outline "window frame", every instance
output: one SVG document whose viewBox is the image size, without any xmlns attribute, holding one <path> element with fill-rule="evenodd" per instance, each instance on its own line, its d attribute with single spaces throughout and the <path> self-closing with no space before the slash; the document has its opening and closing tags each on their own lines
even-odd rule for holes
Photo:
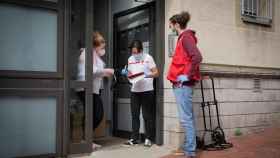
<svg viewBox="0 0 280 158">
<path fill-rule="evenodd" d="M 273 2 L 274 4 L 273 0 L 265 0 L 266 6 L 265 4 L 265 15 L 261 15 L 261 13 L 264 9 L 262 9 L 260 4 L 261 2 L 261 0 L 242 0 L 240 1 L 241 9 L 241 19 L 245 22 L 253 23 L 266 26 L 272 26 L 273 20 L 273 7 L 274 9 Z M 250 8 L 247 8 L 248 6 Z M 246 6 L 247 3 L 247 7 Z"/>
<path fill-rule="evenodd" d="M 50 79 L 55 78 L 59 79 L 63 78 L 63 69 L 64 43 L 63 41 L 64 37 L 64 17 L 63 2 L 62 0 L 58 0 L 58 2 L 54 2 L 41 0 L 23 0 L 25 1 L 19 0 L 0 0 L 0 5 L 2 4 L 6 4 L 29 8 L 44 9 L 54 11 L 56 11 L 58 16 L 57 21 L 57 65 L 56 72 L 44 71 L 30 71 L 8 70 L 0 70 L 0 77 L 5 78 L 35 78 Z"/>
</svg>

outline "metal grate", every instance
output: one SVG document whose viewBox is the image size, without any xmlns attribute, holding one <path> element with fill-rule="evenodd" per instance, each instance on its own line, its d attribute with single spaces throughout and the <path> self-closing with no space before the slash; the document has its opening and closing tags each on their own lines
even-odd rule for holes
<svg viewBox="0 0 280 158">
<path fill-rule="evenodd" d="M 260 78 L 254 78 L 253 83 L 254 90 L 252 91 L 257 92 L 261 92 L 261 82 Z"/>
<path fill-rule="evenodd" d="M 273 0 L 241 0 L 241 10 L 242 20 L 248 22 L 256 23 L 266 25 L 270 25 L 272 24 L 273 10 Z"/>
</svg>

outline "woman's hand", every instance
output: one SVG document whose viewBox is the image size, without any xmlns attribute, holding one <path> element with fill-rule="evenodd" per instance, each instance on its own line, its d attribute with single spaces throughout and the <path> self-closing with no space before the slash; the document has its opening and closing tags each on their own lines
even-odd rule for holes
<svg viewBox="0 0 280 158">
<path fill-rule="evenodd" d="M 124 69 L 121 70 L 121 75 L 127 77 L 128 75 L 128 70 L 124 68 Z"/>
<path fill-rule="evenodd" d="M 104 75 L 105 77 L 109 77 L 113 75 L 114 73 L 114 69 L 109 68 L 105 68 L 107 69 L 104 69 Z"/>
</svg>

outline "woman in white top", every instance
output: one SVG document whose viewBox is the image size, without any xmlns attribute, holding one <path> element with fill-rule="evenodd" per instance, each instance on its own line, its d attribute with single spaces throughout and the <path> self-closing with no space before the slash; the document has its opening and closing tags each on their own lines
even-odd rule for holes
<svg viewBox="0 0 280 158">
<path fill-rule="evenodd" d="M 105 41 L 102 35 L 98 32 L 94 32 L 92 36 L 93 44 L 93 49 L 92 53 L 93 59 L 93 89 L 92 94 L 93 92 L 93 117 L 94 115 L 93 122 L 93 131 L 99 125 L 104 115 L 103 106 L 103 104 L 100 95 L 100 90 L 101 90 L 103 86 L 103 82 L 102 81 L 103 77 L 109 77 L 113 75 L 114 74 L 114 70 L 110 68 L 105 68 L 105 64 L 101 58 L 101 57 L 105 55 Z M 85 50 L 83 49 L 80 56 L 79 60 L 78 69 L 78 80 L 85 80 Z M 78 95 L 80 99 L 84 104 L 85 106 L 85 91 L 83 90 L 78 90 Z"/>
<path fill-rule="evenodd" d="M 155 105 L 154 99 L 154 95 L 153 78 L 158 77 L 159 73 L 155 63 L 152 57 L 148 53 L 143 53 L 143 49 L 142 42 L 138 40 L 136 40 L 131 43 L 130 50 L 132 55 L 128 58 L 128 66 L 127 70 L 122 70 L 122 74 L 126 75 L 129 79 L 132 84 L 131 91 L 131 104 L 132 126 L 132 134 L 130 140 L 124 144 L 129 145 L 133 145 L 138 143 L 139 135 L 140 122 L 139 118 L 140 114 L 140 109 L 142 106 L 142 112 L 145 123 L 145 141 L 144 145 L 148 147 L 152 145 L 151 141 L 154 135 L 154 129 L 153 110 Z"/>
</svg>

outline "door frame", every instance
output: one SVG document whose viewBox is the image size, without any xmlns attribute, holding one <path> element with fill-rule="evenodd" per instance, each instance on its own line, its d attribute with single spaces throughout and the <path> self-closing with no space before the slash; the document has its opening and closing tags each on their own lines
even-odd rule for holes
<svg viewBox="0 0 280 158">
<path fill-rule="evenodd" d="M 164 39 L 164 27 L 165 1 L 154 1 L 123 11 L 119 12 L 113 15 L 113 64 L 115 67 L 116 59 L 115 55 L 117 52 L 118 47 L 117 44 L 117 33 L 118 27 L 117 22 L 117 18 L 131 14 L 135 12 L 147 9 L 150 11 L 149 16 L 151 22 L 149 23 L 152 34 L 150 34 L 151 43 L 152 43 L 151 51 L 156 63 L 158 68 L 163 72 L 164 64 L 164 45 L 161 41 L 161 39 Z M 156 115 L 155 120 L 155 143 L 159 145 L 163 145 L 163 86 L 163 74 L 161 73 L 159 77 L 155 79 L 155 85 L 154 83 L 155 93 L 155 105 L 156 103 L 155 112 Z M 113 135 L 121 137 L 129 137 L 130 132 L 123 131 L 117 130 L 118 124 L 117 106 L 116 99 L 116 95 L 117 94 L 113 93 Z"/>
<path fill-rule="evenodd" d="M 86 81 L 77 81 L 71 80 L 71 70 L 69 70 L 69 65 L 72 64 L 69 59 L 70 41 L 71 8 L 71 4 L 70 0 L 59 0 L 56 2 L 41 0 L 0 0 L 1 4 L 13 5 L 57 11 L 58 13 L 58 33 L 57 70 L 56 72 L 24 71 L 14 71 L 0 70 L 0 96 L 17 96 L 38 97 L 53 96 L 57 98 L 57 107 L 56 152 L 55 154 L 37 155 L 31 155 L 26 157 L 65 157 L 70 154 L 79 153 L 88 153 L 92 152 L 92 101 L 92 66 L 87 66 L 92 64 L 92 53 L 88 53 L 86 57 L 86 63 L 87 67 L 86 72 Z M 85 116 L 86 114 L 85 123 L 85 143 L 75 144 L 71 144 L 70 137 L 70 115 L 69 111 L 70 95 L 70 90 L 76 88 L 86 88 L 86 99 Z M 85 8 L 84 12 L 85 16 L 85 24 L 83 33 L 88 36 L 84 36 L 85 46 L 89 52 L 92 50 L 91 36 L 93 25 L 93 0 L 82 0 L 85 4 Z"/>
<path fill-rule="evenodd" d="M 65 83 L 65 109 L 64 113 L 65 117 L 64 123 L 64 133 L 63 152 L 65 156 L 71 154 L 92 153 L 92 132 L 93 134 L 92 125 L 93 119 L 92 106 L 93 101 L 92 92 L 92 65 L 92 53 L 86 53 L 86 58 L 85 66 L 86 68 L 85 81 L 80 81 L 72 80 L 70 76 L 71 76 L 71 70 L 69 70 L 71 64 L 74 64 L 70 58 L 72 57 L 67 53 L 71 51 L 70 47 L 71 37 L 71 20 L 72 16 L 71 5 L 71 0 L 65 0 L 65 23 L 68 25 L 65 25 L 65 53 L 64 60 L 65 58 L 64 67 L 65 67 L 64 76 L 66 76 Z M 70 97 L 71 89 L 78 89 L 83 87 L 85 90 L 85 128 L 85 138 L 84 142 L 76 143 L 71 143 L 70 132 L 70 111 L 69 107 L 70 103 Z M 91 37 L 93 25 L 93 0 L 80 0 L 85 9 L 82 13 L 84 17 L 82 32 L 83 35 L 81 40 L 84 41 L 85 49 L 86 47 L 86 52 L 91 52 L 92 48 L 92 41 Z"/>
</svg>

